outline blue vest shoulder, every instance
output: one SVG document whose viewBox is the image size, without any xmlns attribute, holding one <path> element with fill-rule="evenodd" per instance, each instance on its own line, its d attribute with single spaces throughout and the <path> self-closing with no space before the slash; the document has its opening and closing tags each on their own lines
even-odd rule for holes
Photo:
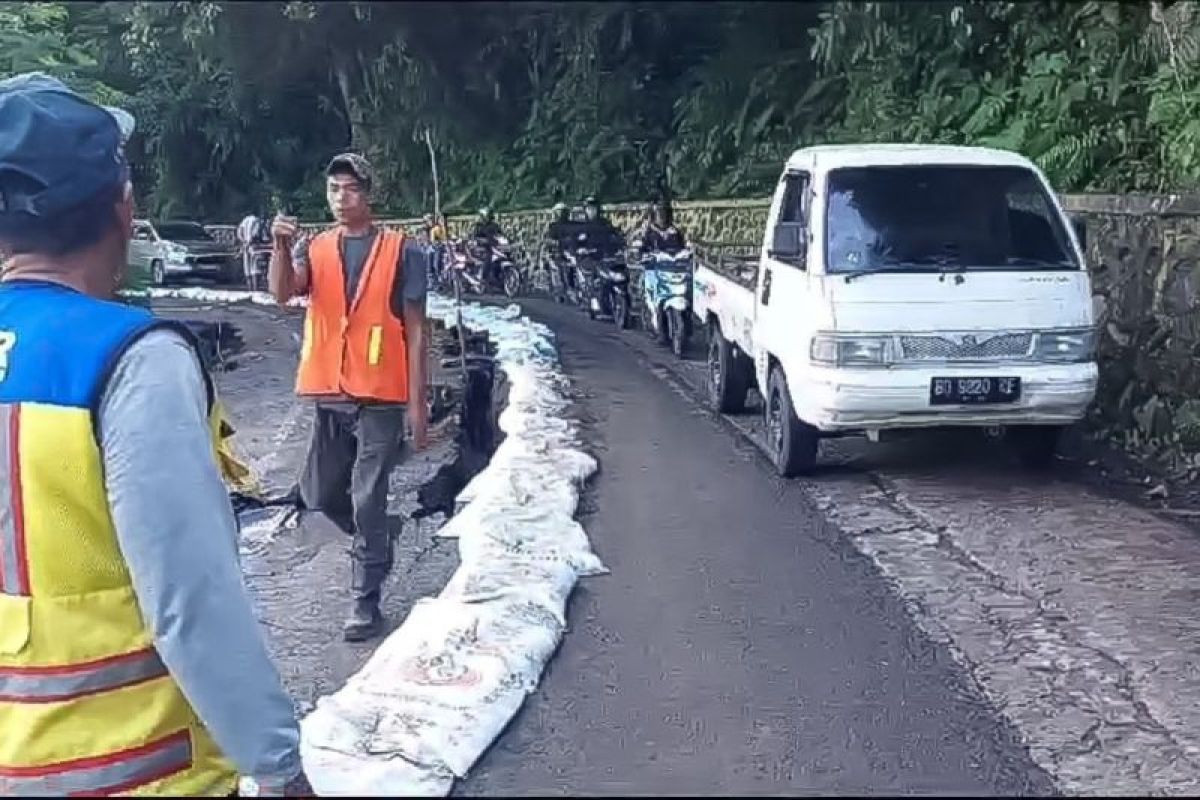
<svg viewBox="0 0 1200 800">
<path fill-rule="evenodd" d="M 0 285 L 0 403 L 31 402 L 87 408 L 95 402 L 114 360 L 133 339 L 159 323 L 149 311 L 115 302 L 99 300 L 67 288 L 35 281 L 9 281 Z"/>
</svg>

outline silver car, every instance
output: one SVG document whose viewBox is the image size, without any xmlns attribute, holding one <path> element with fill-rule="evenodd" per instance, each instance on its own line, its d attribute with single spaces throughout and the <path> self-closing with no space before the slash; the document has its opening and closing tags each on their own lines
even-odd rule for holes
<svg viewBox="0 0 1200 800">
<path fill-rule="evenodd" d="M 223 281 L 235 279 L 240 275 L 235 248 L 219 243 L 199 223 L 187 221 L 174 221 L 155 223 L 145 220 L 136 220 L 129 250 L 130 266 L 148 276 L 154 285 L 162 286 L 173 278 L 200 277 Z"/>
</svg>

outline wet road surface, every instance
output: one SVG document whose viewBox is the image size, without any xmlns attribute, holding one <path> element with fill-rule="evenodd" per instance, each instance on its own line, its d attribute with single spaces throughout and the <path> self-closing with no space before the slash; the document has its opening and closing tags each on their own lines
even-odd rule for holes
<svg viewBox="0 0 1200 800">
<path fill-rule="evenodd" d="M 1043 794 L 1053 792 L 1052 780 L 1030 759 L 1013 729 L 990 708 L 946 649 L 921 631 L 874 565 L 827 525 L 797 484 L 775 480 L 755 451 L 647 368 L 646 359 L 615 341 L 616 333 L 572 310 L 536 301 L 527 307 L 557 332 L 564 366 L 573 379 L 586 434 L 602 466 L 580 516 L 594 545 L 613 573 L 579 585 L 569 608 L 570 631 L 539 686 L 510 727 L 455 791 L 460 794 L 775 794 L 789 792 L 967 794 Z"/>
</svg>

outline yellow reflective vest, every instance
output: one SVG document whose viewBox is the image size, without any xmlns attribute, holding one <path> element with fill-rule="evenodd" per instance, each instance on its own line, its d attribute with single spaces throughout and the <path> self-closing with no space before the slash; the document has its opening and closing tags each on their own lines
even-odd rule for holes
<svg viewBox="0 0 1200 800">
<path fill-rule="evenodd" d="M 105 302 L 50 284 L 28 281 L 0 283 L 0 521 L 0 795 L 230 795 L 237 785 L 236 769 L 225 759 L 158 656 L 140 611 L 110 516 L 96 431 L 96 412 L 108 373 L 126 347 L 151 328 L 168 325 L 141 309 Z"/>
</svg>

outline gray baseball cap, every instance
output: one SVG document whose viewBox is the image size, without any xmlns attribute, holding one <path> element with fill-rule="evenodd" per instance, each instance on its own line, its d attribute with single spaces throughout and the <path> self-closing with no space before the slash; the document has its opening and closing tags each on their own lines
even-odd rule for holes
<svg viewBox="0 0 1200 800">
<path fill-rule="evenodd" d="M 340 169 L 348 170 L 355 176 L 365 189 L 370 190 L 374 183 L 374 171 L 369 161 L 359 153 L 347 152 L 335 156 L 329 163 L 325 172 L 327 177 Z"/>
</svg>

